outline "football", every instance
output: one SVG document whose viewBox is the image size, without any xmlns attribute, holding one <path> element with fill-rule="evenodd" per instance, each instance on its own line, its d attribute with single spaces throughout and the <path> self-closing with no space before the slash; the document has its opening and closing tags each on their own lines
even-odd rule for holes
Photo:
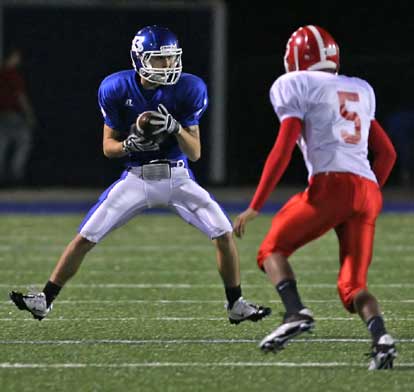
<svg viewBox="0 0 414 392">
<path fill-rule="evenodd" d="M 152 125 L 150 122 L 152 115 L 150 111 L 146 111 L 139 115 L 136 121 L 136 124 L 137 128 L 143 132 L 143 135 L 147 140 L 151 140 L 157 143 L 161 143 L 164 139 L 166 135 L 163 131 L 160 135 L 153 135 L 153 132 L 157 130 L 159 126 Z"/>
</svg>

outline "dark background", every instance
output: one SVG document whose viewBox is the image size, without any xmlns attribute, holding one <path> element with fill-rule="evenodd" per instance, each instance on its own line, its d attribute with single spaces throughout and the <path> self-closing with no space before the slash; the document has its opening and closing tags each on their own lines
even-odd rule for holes
<svg viewBox="0 0 414 392">
<path fill-rule="evenodd" d="M 414 109 L 411 91 L 414 86 L 414 61 L 412 41 L 414 36 L 414 24 L 406 3 L 379 1 L 375 3 L 367 2 L 276 2 L 272 7 L 263 2 L 256 9 L 251 6 L 252 2 L 229 2 L 229 115 L 229 125 L 230 137 L 228 161 L 230 169 L 230 182 L 246 184 L 257 181 L 268 152 L 272 146 L 277 130 L 278 122 L 269 101 L 268 92 L 273 81 L 284 72 L 283 59 L 286 43 L 293 31 L 306 24 L 316 24 L 328 30 L 335 38 L 340 48 L 341 64 L 340 72 L 350 76 L 358 76 L 367 80 L 375 89 L 377 100 L 377 119 L 385 125 L 388 125 L 388 116 L 396 110 L 402 108 Z M 283 183 L 294 183 L 306 181 L 306 174 L 300 151 L 296 148 L 293 159 L 282 180 Z M 395 167 L 389 182 L 399 184 L 399 168 Z"/>
<path fill-rule="evenodd" d="M 155 23 L 168 26 L 177 34 L 184 50 L 183 61 L 185 71 L 198 74 L 209 84 L 211 79 L 208 73 L 211 44 L 209 36 L 212 14 L 204 7 L 190 11 L 141 11 L 131 9 L 15 6 L 6 6 L 4 10 L 4 47 L 18 43 L 25 52 L 25 64 L 23 70 L 28 83 L 28 91 L 39 119 L 26 183 L 33 186 L 58 185 L 98 187 L 106 186 L 120 174 L 121 162 L 104 158 L 101 145 L 102 121 L 96 100 L 97 89 L 101 80 L 110 73 L 130 67 L 129 50 L 132 37 L 140 27 Z M 374 87 L 377 98 L 377 119 L 385 125 L 393 112 L 401 108 L 413 110 L 414 66 L 413 46 L 414 28 L 408 2 L 380 2 L 374 6 L 334 2 L 277 2 L 227 1 L 227 45 L 228 51 L 227 88 L 227 181 L 222 185 L 253 185 L 257 182 L 266 157 L 276 137 L 278 122 L 269 101 L 268 92 L 273 81 L 284 72 L 283 56 L 287 40 L 293 31 L 304 24 L 315 24 L 325 28 L 334 36 L 341 49 L 341 73 L 363 77 Z M 202 160 L 192 166 L 198 179 L 204 185 L 209 184 L 206 174 L 208 141 L 210 118 L 207 110 L 201 125 L 204 154 Z M 282 180 L 286 184 L 304 183 L 307 177 L 299 150 L 295 151 L 292 162 Z M 390 179 L 390 183 L 400 184 L 398 161 Z"/>
<path fill-rule="evenodd" d="M 122 160 L 108 160 L 102 154 L 102 135 L 103 121 L 97 102 L 97 91 L 102 80 L 111 73 L 132 67 L 129 53 L 132 39 L 137 31 L 145 25 L 156 24 L 170 26 L 180 39 L 180 43 L 185 49 L 185 70 L 202 76 L 209 83 L 209 60 L 210 42 L 209 37 L 211 14 L 205 7 L 189 11 L 175 11 L 172 24 L 171 11 L 155 11 L 130 8 L 122 9 L 111 7 L 96 8 L 84 7 L 57 7 L 11 6 L 4 10 L 4 38 L 6 50 L 8 45 L 18 45 L 24 50 L 24 62 L 23 71 L 28 83 L 29 93 L 39 121 L 36 132 L 27 181 L 31 185 L 106 186 L 118 177 L 123 164 Z M 199 173 L 204 174 L 205 160 L 197 164 Z M 203 122 L 209 124 L 209 112 L 203 118 Z M 198 34 L 194 40 L 194 31 Z"/>
</svg>

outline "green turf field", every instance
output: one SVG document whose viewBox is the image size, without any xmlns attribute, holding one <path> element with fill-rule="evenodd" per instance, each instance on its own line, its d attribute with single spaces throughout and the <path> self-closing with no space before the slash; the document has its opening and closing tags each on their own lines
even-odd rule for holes
<svg viewBox="0 0 414 392">
<path fill-rule="evenodd" d="M 260 353 L 257 342 L 278 325 L 282 308 L 273 288 L 255 264 L 256 250 L 270 223 L 271 216 L 265 215 L 252 222 L 244 239 L 237 241 L 241 255 L 242 279 L 245 298 L 272 306 L 273 315 L 258 323 L 246 322 L 237 326 L 228 323 L 224 309 L 224 295 L 215 265 L 214 248 L 205 237 L 173 215 L 142 215 L 112 234 L 90 253 L 77 276 L 63 290 L 48 318 L 41 322 L 32 319 L 28 313 L 19 311 L 8 300 L 9 289 L 42 288 L 63 248 L 76 231 L 82 216 L 34 216 L 0 215 L 0 391 L 217 391 L 414 391 L 414 280 L 413 253 L 414 215 L 383 214 L 379 220 L 374 258 L 369 277 L 371 291 L 380 299 L 390 333 L 399 339 L 399 356 L 393 372 L 368 372 L 365 353 L 369 351 L 369 337 L 361 321 L 344 311 L 336 293 L 337 247 L 335 235 L 331 233 L 300 250 L 292 259 L 304 302 L 314 311 L 317 322 L 314 333 L 302 336 L 277 355 Z"/>
</svg>

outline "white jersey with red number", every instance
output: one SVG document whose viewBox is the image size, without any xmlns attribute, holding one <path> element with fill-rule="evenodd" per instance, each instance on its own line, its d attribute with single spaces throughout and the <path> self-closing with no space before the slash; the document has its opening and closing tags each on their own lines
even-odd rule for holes
<svg viewBox="0 0 414 392">
<path fill-rule="evenodd" d="M 296 71 L 284 74 L 275 81 L 270 91 L 270 99 L 280 122 L 289 117 L 295 117 L 301 119 L 305 125 L 297 144 L 301 149 L 310 177 L 321 172 L 351 172 L 367 178 L 373 181 L 377 181 L 368 161 L 368 138 L 370 123 L 375 117 L 375 96 L 372 87 L 365 81 L 361 79 L 319 71 Z"/>
</svg>

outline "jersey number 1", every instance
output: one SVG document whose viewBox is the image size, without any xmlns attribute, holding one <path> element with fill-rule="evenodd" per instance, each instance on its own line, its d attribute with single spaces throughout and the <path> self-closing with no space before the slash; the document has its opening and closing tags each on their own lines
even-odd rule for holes
<svg viewBox="0 0 414 392">
<path fill-rule="evenodd" d="M 353 144 L 357 144 L 361 139 L 361 120 L 358 114 L 355 112 L 348 111 L 346 108 L 346 101 L 359 102 L 359 97 L 358 93 L 350 92 L 338 91 L 337 93 L 339 98 L 340 112 L 341 116 L 347 120 L 353 122 L 355 127 L 354 134 L 350 134 L 345 130 L 341 130 L 341 136 L 346 143 Z"/>
</svg>

